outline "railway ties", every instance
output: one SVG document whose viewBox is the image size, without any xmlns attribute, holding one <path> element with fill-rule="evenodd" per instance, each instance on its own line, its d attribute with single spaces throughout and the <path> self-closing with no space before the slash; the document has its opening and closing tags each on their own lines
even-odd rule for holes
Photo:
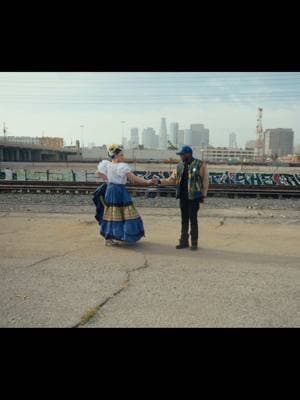
<svg viewBox="0 0 300 400">
<path fill-rule="evenodd" d="M 100 183 L 98 182 L 74 182 L 52 181 L 48 182 L 44 181 L 0 181 L 0 193 L 26 193 L 49 194 L 71 194 L 92 195 Z M 257 198 L 272 198 L 276 199 L 293 198 L 300 198 L 300 187 L 277 185 L 240 185 L 218 184 L 211 184 L 209 188 L 208 197 L 217 197 L 240 198 L 250 197 Z M 169 186 L 145 187 L 128 184 L 127 187 L 129 191 L 134 197 L 138 197 L 142 196 L 147 198 L 166 197 L 175 197 L 175 186 Z"/>
</svg>

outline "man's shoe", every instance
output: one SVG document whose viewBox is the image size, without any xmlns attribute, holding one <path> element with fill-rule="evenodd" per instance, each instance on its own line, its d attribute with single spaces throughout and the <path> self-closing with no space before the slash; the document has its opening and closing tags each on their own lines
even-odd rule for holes
<svg viewBox="0 0 300 400">
<path fill-rule="evenodd" d="M 196 244 L 192 244 L 190 248 L 190 250 L 194 251 L 198 249 L 198 245 Z"/>
<path fill-rule="evenodd" d="M 190 247 L 189 246 L 189 244 L 187 243 L 178 243 L 180 244 L 176 246 L 176 249 L 181 249 Z"/>
</svg>

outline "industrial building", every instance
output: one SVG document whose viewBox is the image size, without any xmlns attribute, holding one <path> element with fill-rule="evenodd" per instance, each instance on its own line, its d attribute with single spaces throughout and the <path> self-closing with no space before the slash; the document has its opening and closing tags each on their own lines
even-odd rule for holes
<svg viewBox="0 0 300 400">
<path fill-rule="evenodd" d="M 45 146 L 38 144 L 26 144 L 3 141 L 0 140 L 0 162 L 4 162 L 9 161 L 16 162 L 20 161 L 27 162 L 54 161 L 56 162 L 61 161 L 67 161 L 67 158 L 69 155 L 76 154 L 76 150 L 66 149 L 49 148 Z"/>
<path fill-rule="evenodd" d="M 241 149 L 237 148 L 235 149 L 223 147 L 211 148 L 204 149 L 200 147 L 193 147 L 195 154 L 197 155 L 202 159 L 207 161 L 216 162 L 239 161 L 254 161 L 254 149 Z"/>
<path fill-rule="evenodd" d="M 246 150 L 242 149 L 214 148 L 203 149 L 202 147 L 192 146 L 195 156 L 207 161 L 216 162 L 226 162 L 230 160 L 249 161 L 254 161 L 254 149 L 250 149 Z M 162 162 L 170 160 L 179 160 L 179 156 L 176 155 L 176 150 L 145 149 L 125 149 L 124 151 L 125 159 L 129 161 L 154 162 Z M 69 161 L 74 160 L 77 157 L 77 161 L 81 157 L 82 161 L 93 161 L 95 162 L 107 158 L 107 151 L 101 147 L 90 149 L 86 148 L 82 149 L 82 156 L 73 156 L 68 157 Z"/>
<path fill-rule="evenodd" d="M 3 136 L 1 139 L 2 142 L 9 144 L 13 143 L 17 144 L 30 145 L 39 145 L 44 146 L 48 148 L 61 149 L 64 147 L 64 140 L 63 138 L 55 137 L 40 137 L 20 136 Z"/>
<path fill-rule="evenodd" d="M 265 130 L 264 135 L 264 144 L 265 156 L 271 157 L 276 156 L 280 157 L 293 154 L 294 152 L 294 131 L 290 128 L 278 128 L 276 129 L 269 129 Z"/>
</svg>

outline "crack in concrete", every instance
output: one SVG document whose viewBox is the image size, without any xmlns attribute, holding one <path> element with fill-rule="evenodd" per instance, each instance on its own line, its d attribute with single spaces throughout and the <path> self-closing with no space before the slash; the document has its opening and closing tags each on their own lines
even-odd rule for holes
<svg viewBox="0 0 300 400">
<path fill-rule="evenodd" d="M 68 251 L 70 252 L 67 252 L 63 254 L 59 255 L 55 255 L 44 258 L 37 261 L 33 263 L 26 266 L 23 267 L 26 268 L 32 267 L 47 261 L 51 259 L 62 257 L 63 257 L 73 252 Z"/>
<path fill-rule="evenodd" d="M 93 318 L 94 318 L 98 311 L 106 304 L 121 293 L 129 286 L 131 278 L 131 274 L 137 271 L 148 268 L 150 266 L 148 261 L 146 257 L 143 253 L 140 254 L 143 254 L 145 260 L 143 265 L 140 266 L 131 270 L 127 270 L 126 273 L 126 278 L 121 285 L 121 287 L 110 296 L 109 296 L 102 302 L 98 305 L 85 311 L 81 317 L 79 322 L 70 328 L 77 328 L 85 325 Z"/>
</svg>

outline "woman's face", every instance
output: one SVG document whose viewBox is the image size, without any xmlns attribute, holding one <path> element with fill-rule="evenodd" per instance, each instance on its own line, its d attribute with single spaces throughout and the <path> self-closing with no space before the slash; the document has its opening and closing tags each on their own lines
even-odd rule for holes
<svg viewBox="0 0 300 400">
<path fill-rule="evenodd" d="M 115 160 L 118 162 L 123 162 L 124 160 L 124 154 L 122 150 L 120 153 L 119 153 L 115 156 Z"/>
</svg>

